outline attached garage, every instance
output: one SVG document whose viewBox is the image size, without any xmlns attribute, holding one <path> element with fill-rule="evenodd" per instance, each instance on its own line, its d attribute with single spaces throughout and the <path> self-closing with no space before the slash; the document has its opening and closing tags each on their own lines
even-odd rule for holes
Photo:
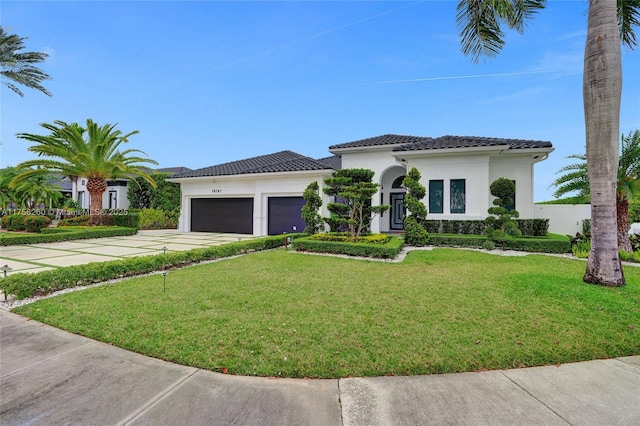
<svg viewBox="0 0 640 426">
<path fill-rule="evenodd" d="M 301 219 L 301 211 L 302 207 L 306 202 L 303 197 L 268 197 L 268 234 L 271 235 L 294 232 L 302 232 L 306 226 L 305 222 Z"/>
<path fill-rule="evenodd" d="M 275 153 L 216 165 L 196 170 L 187 171 L 170 177 L 171 181 L 179 183 L 182 196 L 181 201 L 181 211 L 178 228 L 182 232 L 216 232 L 246 234 L 262 236 L 303 231 L 306 226 L 301 217 L 301 210 L 305 202 L 302 195 L 311 182 L 318 182 L 321 187 L 325 178 L 330 177 L 335 168 L 339 168 L 340 157 L 316 160 L 288 150 Z M 329 202 L 328 196 L 320 190 L 319 194 L 323 199 L 324 207 Z M 321 206 L 320 215 L 328 216 L 326 208 Z"/>
<path fill-rule="evenodd" d="M 253 214 L 254 202 L 253 198 L 193 198 L 191 201 L 191 231 L 198 232 L 214 232 L 248 234 L 253 234 Z"/>
</svg>

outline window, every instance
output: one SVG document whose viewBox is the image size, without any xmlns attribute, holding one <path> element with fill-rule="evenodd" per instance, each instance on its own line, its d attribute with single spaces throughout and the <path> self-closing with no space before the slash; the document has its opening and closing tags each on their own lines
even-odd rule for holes
<svg viewBox="0 0 640 426">
<path fill-rule="evenodd" d="M 393 183 L 392 184 L 392 188 L 396 189 L 397 188 L 403 188 L 402 184 L 405 177 L 404 175 L 395 179 Z"/>
<path fill-rule="evenodd" d="M 429 213 L 443 213 L 443 192 L 444 180 L 429 180 Z"/>
<path fill-rule="evenodd" d="M 514 183 L 514 190 L 513 199 L 513 203 L 505 206 L 506 210 L 508 211 L 512 211 L 516 209 L 515 201 L 516 197 L 516 193 L 515 189 L 516 181 L 514 180 L 511 181 Z"/>
<path fill-rule="evenodd" d="M 80 208 L 84 208 L 84 191 L 79 191 L 77 195 L 78 197 L 77 202 L 78 200 L 78 206 L 79 204 Z"/>
<path fill-rule="evenodd" d="M 452 179 L 450 182 L 450 213 L 465 213 L 466 202 L 466 198 L 465 179 Z"/>
</svg>

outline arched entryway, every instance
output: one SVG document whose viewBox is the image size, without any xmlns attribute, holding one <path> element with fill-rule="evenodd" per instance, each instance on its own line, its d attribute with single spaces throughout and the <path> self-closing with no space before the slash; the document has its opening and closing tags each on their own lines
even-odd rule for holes
<svg viewBox="0 0 640 426">
<path fill-rule="evenodd" d="M 405 214 L 405 209 L 403 203 L 406 191 L 402 184 L 406 171 L 402 166 L 395 166 L 388 169 L 383 173 L 381 181 L 381 203 L 391 205 L 390 209 L 380 218 L 380 232 L 386 232 L 403 231 L 403 221 Z"/>
</svg>

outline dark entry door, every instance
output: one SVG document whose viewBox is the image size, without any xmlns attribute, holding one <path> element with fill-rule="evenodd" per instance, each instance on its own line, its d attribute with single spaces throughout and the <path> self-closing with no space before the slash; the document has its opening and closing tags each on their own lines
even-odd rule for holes
<svg viewBox="0 0 640 426">
<path fill-rule="evenodd" d="M 268 234 L 271 235 L 294 232 L 302 232 L 306 226 L 301 216 L 301 210 L 306 202 L 303 197 L 268 197 Z"/>
<path fill-rule="evenodd" d="M 201 198 L 201 199 L 191 199 L 191 231 L 198 232 L 215 232 L 249 234 L 253 234 L 253 198 Z"/>
<path fill-rule="evenodd" d="M 404 197 L 405 193 L 391 193 L 390 196 L 391 207 L 390 228 L 392 230 L 403 230 L 403 220 L 406 214 L 406 210 L 403 204 Z"/>
</svg>

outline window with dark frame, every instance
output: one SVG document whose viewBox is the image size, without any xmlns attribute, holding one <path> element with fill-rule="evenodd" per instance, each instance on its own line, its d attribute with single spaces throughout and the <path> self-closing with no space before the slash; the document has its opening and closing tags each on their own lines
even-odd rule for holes
<svg viewBox="0 0 640 426">
<path fill-rule="evenodd" d="M 443 213 L 443 200 L 444 190 L 443 192 L 444 184 L 444 180 L 429 180 L 429 213 Z"/>
<path fill-rule="evenodd" d="M 466 183 L 465 179 L 452 179 L 450 182 L 450 213 L 464 214 L 466 210 Z"/>
</svg>

